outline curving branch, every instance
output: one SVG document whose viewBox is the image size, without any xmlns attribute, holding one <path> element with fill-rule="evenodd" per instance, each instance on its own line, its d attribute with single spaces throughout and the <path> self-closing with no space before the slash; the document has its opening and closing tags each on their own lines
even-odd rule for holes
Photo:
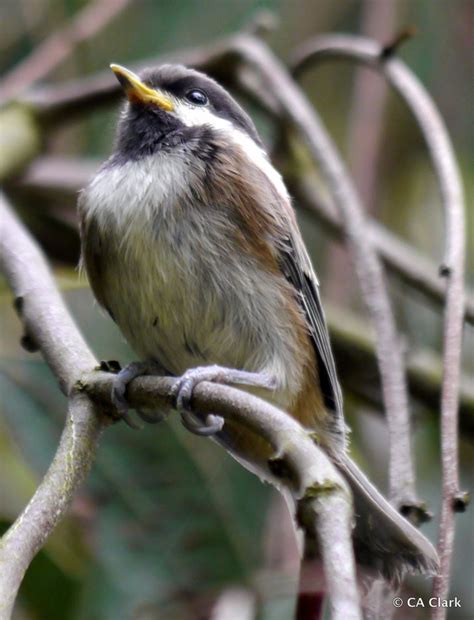
<svg viewBox="0 0 474 620">
<path fill-rule="evenodd" d="M 435 578 L 433 594 L 441 599 L 447 599 L 455 530 L 454 510 L 465 508 L 465 496 L 459 489 L 458 456 L 458 415 L 464 296 L 465 224 L 463 189 L 458 167 L 445 125 L 430 97 L 419 81 L 403 62 L 393 57 L 373 41 L 358 37 L 346 36 L 323 36 L 308 42 L 296 53 L 293 63 L 294 73 L 298 74 L 317 60 L 324 58 L 344 58 L 357 61 L 382 72 L 389 82 L 404 100 L 413 114 L 424 136 L 439 185 L 445 217 L 445 251 L 439 274 L 447 278 L 447 295 L 445 311 L 443 344 L 444 364 L 441 404 L 441 455 L 443 475 L 443 494 L 438 545 L 441 562 L 440 574 Z M 446 608 L 438 607 L 433 612 L 432 618 L 439 620 L 446 617 Z"/>
<path fill-rule="evenodd" d="M 100 415 L 91 401 L 74 391 L 74 385 L 80 375 L 94 367 L 96 361 L 78 331 L 65 306 L 42 254 L 31 237 L 11 211 L 4 197 L 0 193 L 0 266 L 15 294 L 15 306 L 22 319 L 28 340 L 36 348 L 40 348 L 48 364 L 57 378 L 61 388 L 70 398 L 66 423 L 56 454 L 41 484 L 23 512 L 0 541 L 0 618 L 4 620 L 10 618 L 17 592 L 25 571 L 33 558 L 65 513 L 75 492 L 92 464 L 101 430 L 110 422 Z"/>
<path fill-rule="evenodd" d="M 203 419 L 217 410 L 226 421 L 233 421 L 249 429 L 267 441 L 274 450 L 275 457 L 282 465 L 279 470 L 287 472 L 281 481 L 291 492 L 297 506 L 298 524 L 304 529 L 306 539 L 318 538 L 333 620 L 361 619 L 351 535 L 353 514 L 351 495 L 346 483 L 324 452 L 316 447 L 309 434 L 297 421 L 268 403 L 240 390 L 204 381 L 193 390 L 193 411 Z M 166 409 L 172 408 L 174 403 L 173 389 L 177 380 L 173 378 L 145 378 L 136 378 L 127 389 L 127 396 L 132 406 L 138 408 L 156 407 Z M 110 406 L 113 376 L 96 372 L 83 377 L 78 387 L 99 403 Z"/>
<path fill-rule="evenodd" d="M 314 160 L 319 166 L 343 221 L 346 237 L 353 254 L 354 263 L 363 295 L 377 335 L 377 356 L 388 423 L 390 438 L 389 487 L 392 501 L 407 512 L 412 512 L 414 517 L 424 517 L 424 510 L 416 495 L 414 467 L 410 444 L 410 420 L 408 410 L 408 397 L 402 353 L 381 266 L 374 248 L 367 241 L 365 216 L 359 198 L 333 143 L 308 101 L 279 62 L 264 45 L 254 39 L 240 37 L 235 41 L 233 53 L 242 63 L 244 68 L 239 75 L 241 87 L 246 88 L 249 71 L 255 73 L 261 82 L 260 87 L 274 95 L 280 108 L 280 120 L 289 124 L 298 134 Z M 251 90 L 255 79 L 249 83 Z"/>
</svg>

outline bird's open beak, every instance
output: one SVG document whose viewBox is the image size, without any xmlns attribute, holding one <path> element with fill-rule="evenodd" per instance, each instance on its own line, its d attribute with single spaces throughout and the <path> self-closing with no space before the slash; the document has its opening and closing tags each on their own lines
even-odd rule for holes
<svg viewBox="0 0 474 620">
<path fill-rule="evenodd" d="M 131 71 L 117 64 L 111 64 L 110 67 L 114 73 L 123 89 L 129 101 L 134 102 L 148 103 L 156 105 L 165 111 L 170 112 L 174 110 L 174 106 L 173 101 L 157 90 L 150 87 L 143 83 L 137 75 Z"/>
</svg>

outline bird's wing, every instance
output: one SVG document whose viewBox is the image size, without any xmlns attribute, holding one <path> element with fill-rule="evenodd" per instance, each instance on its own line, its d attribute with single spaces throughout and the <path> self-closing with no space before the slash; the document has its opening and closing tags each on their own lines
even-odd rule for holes
<svg viewBox="0 0 474 620">
<path fill-rule="evenodd" d="M 289 226 L 290 234 L 286 236 L 280 248 L 279 259 L 281 269 L 286 279 L 295 288 L 298 301 L 305 314 L 318 362 L 318 372 L 321 390 L 326 408 L 332 413 L 331 426 L 334 432 L 343 438 L 347 429 L 344 422 L 342 396 L 330 343 L 328 330 L 319 292 L 319 284 L 296 223 L 290 218 Z"/>
</svg>

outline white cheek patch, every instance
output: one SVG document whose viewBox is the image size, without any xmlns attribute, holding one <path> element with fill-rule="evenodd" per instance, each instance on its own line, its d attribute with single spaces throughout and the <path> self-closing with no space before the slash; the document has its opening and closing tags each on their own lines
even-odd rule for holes
<svg viewBox="0 0 474 620">
<path fill-rule="evenodd" d="M 212 113 L 208 107 L 202 106 L 193 106 L 174 98 L 175 112 L 176 116 L 188 127 L 206 125 L 225 134 L 226 136 L 233 144 L 238 146 L 250 162 L 259 167 L 262 172 L 266 175 L 275 188 L 279 195 L 288 200 L 289 196 L 280 174 L 276 170 L 270 162 L 266 153 L 248 134 L 237 128 L 228 120 Z"/>
</svg>

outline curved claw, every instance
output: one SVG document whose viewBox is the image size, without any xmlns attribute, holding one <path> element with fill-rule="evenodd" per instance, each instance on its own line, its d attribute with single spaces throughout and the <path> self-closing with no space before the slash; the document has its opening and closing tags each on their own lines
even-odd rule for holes
<svg viewBox="0 0 474 620">
<path fill-rule="evenodd" d="M 224 423 L 224 419 L 220 416 L 212 414 L 207 415 L 206 419 L 204 424 L 196 420 L 195 416 L 188 412 L 182 412 L 181 415 L 182 425 L 189 431 L 200 436 L 211 436 L 222 430 Z"/>
<path fill-rule="evenodd" d="M 120 416 L 126 424 L 129 427 L 134 430 L 142 430 L 143 426 L 135 421 L 129 411 L 125 411 L 127 412 L 120 412 Z"/>
<path fill-rule="evenodd" d="M 273 390 L 278 386 L 275 378 L 264 373 L 258 373 L 212 365 L 189 369 L 182 376 L 173 390 L 176 400 L 176 408 L 181 414 L 183 424 L 189 431 L 202 436 L 209 436 L 215 434 L 221 430 L 224 424 L 224 420 L 221 416 L 210 414 L 206 417 L 205 423 L 200 422 L 191 412 L 191 402 L 194 388 L 203 381 L 211 381 L 233 385 L 248 385 Z"/>
<path fill-rule="evenodd" d="M 133 362 L 123 368 L 115 375 L 112 390 L 111 398 L 112 402 L 120 416 L 129 427 L 137 430 L 143 428 L 142 425 L 138 424 L 131 416 L 129 412 L 130 407 L 126 397 L 127 385 L 135 378 L 147 374 L 159 373 L 161 369 L 155 362 Z M 155 416 L 152 421 L 148 414 L 141 412 L 140 417 L 147 422 L 153 421 L 154 422 L 159 421 Z M 114 365 L 116 371 L 118 363 L 108 362 L 108 368 L 110 371 L 110 366 Z"/>
</svg>

